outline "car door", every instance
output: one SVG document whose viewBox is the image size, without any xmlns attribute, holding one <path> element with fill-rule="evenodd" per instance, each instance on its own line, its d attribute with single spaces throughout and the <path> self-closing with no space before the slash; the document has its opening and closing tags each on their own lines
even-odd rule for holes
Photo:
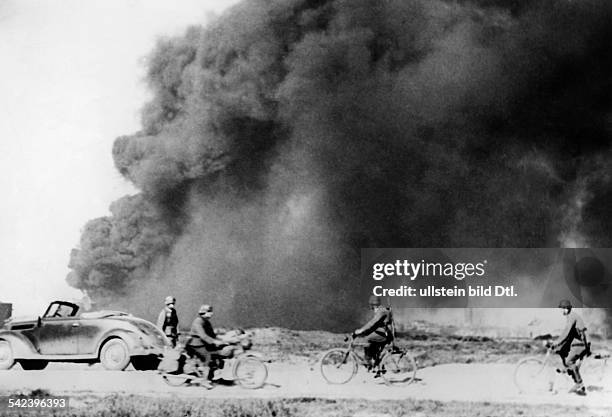
<svg viewBox="0 0 612 417">
<path fill-rule="evenodd" d="M 41 326 L 36 329 L 38 348 L 40 353 L 44 355 L 73 355 L 77 354 L 79 326 L 79 320 L 72 317 L 47 317 L 41 319 Z"/>
</svg>

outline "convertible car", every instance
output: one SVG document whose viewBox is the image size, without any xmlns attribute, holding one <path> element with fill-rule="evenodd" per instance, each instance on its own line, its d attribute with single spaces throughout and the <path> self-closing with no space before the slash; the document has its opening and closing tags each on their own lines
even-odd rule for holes
<svg viewBox="0 0 612 417">
<path fill-rule="evenodd" d="M 79 305 L 64 301 L 53 301 L 43 315 L 30 320 L 9 319 L 0 330 L 0 370 L 11 368 L 15 363 L 19 363 L 24 370 L 40 370 L 45 368 L 49 362 L 63 362 L 100 363 L 108 370 L 124 370 L 131 362 L 136 370 L 156 369 L 160 355 L 166 347 L 171 347 L 170 341 L 156 326 L 147 321 L 122 312 L 115 311 L 79 312 Z"/>
</svg>

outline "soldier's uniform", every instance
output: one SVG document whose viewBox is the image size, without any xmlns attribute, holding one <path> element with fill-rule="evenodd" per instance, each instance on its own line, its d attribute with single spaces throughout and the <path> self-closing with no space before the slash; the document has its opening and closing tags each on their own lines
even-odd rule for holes
<svg viewBox="0 0 612 417">
<path fill-rule="evenodd" d="M 165 306 L 160 313 L 158 317 L 157 325 L 171 341 L 173 347 L 177 347 L 176 346 L 178 339 L 178 328 L 179 322 L 177 313 L 176 309 Z"/>
<path fill-rule="evenodd" d="M 555 344 L 555 350 L 561 357 L 569 375 L 570 375 L 576 384 L 576 388 L 582 387 L 582 379 L 580 373 L 580 362 L 588 353 L 588 344 L 586 336 L 586 326 L 582 318 L 574 311 L 570 311 L 566 316 L 566 326 Z"/>
<path fill-rule="evenodd" d="M 374 313 L 374 317 L 367 323 L 365 325 L 354 332 L 355 336 L 365 336 L 368 344 L 364 349 L 365 356 L 370 362 L 372 366 L 376 366 L 378 361 L 380 360 L 380 354 L 386 345 L 392 341 L 393 337 L 391 326 L 392 326 L 392 313 L 390 309 L 380 306 L 376 306 Z"/>
<path fill-rule="evenodd" d="M 215 342 L 218 341 L 216 334 L 209 319 L 198 315 L 193 322 L 190 331 L 190 336 L 185 347 L 188 354 L 194 355 L 202 361 L 203 365 L 209 368 L 208 380 L 212 380 L 214 373 L 214 371 L 211 366 L 212 353 L 216 352 L 216 346 Z"/>
<path fill-rule="evenodd" d="M 204 347 L 211 351 L 215 350 L 217 338 L 217 336 L 209 319 L 199 316 L 193 320 L 190 332 L 190 337 L 187 343 L 188 346 L 195 347 Z"/>
</svg>

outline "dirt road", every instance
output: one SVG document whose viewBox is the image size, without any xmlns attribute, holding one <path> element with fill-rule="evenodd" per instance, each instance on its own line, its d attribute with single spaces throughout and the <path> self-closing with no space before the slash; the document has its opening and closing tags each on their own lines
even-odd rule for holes
<svg viewBox="0 0 612 417">
<path fill-rule="evenodd" d="M 99 366 L 51 364 L 45 371 L 23 371 L 19 369 L 0 371 L 0 392 L 29 391 L 37 388 L 64 395 L 123 393 L 158 396 L 225 398 L 274 398 L 278 397 L 355 398 L 374 400 L 401 399 L 412 398 L 445 401 L 467 401 L 533 404 L 559 404 L 589 407 L 596 411 L 603 410 L 609 415 L 612 408 L 612 375 L 608 373 L 592 384 L 585 378 L 590 391 L 587 397 L 581 397 L 566 393 L 568 382 L 559 381 L 560 394 L 527 395 L 519 394 L 512 381 L 514 365 L 509 364 L 451 364 L 419 369 L 417 382 L 407 386 L 386 386 L 361 369 L 355 379 L 344 385 L 327 385 L 316 369 L 311 370 L 307 363 L 290 365 L 272 362 L 269 366 L 270 374 L 266 387 L 258 390 L 249 390 L 234 386 L 217 386 L 209 392 L 198 386 L 172 387 L 165 384 L 160 376 L 154 372 L 141 372 L 133 371 L 115 372 L 102 370 Z"/>
</svg>

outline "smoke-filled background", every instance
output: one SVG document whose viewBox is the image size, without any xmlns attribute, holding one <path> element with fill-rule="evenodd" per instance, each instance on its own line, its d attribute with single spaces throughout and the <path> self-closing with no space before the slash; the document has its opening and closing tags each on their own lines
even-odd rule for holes
<svg viewBox="0 0 612 417">
<path fill-rule="evenodd" d="M 222 323 L 246 325 L 281 325 L 296 328 L 343 329 L 355 319 L 355 311 L 363 307 L 364 289 L 359 276 L 361 247 L 511 247 L 610 246 L 612 231 L 608 214 L 612 197 L 610 140 L 612 136 L 612 5 L 606 0 L 481 1 L 405 0 L 256 0 L 243 2 L 204 26 L 190 27 L 182 37 L 161 39 L 147 59 L 147 82 L 154 96 L 142 109 L 142 131 L 116 139 L 112 153 L 118 171 L 142 192 L 113 202 L 110 216 L 89 221 L 71 258 L 68 283 L 85 291 L 102 306 L 122 306 L 152 319 L 166 294 L 178 297 L 179 311 L 190 317 L 203 302 L 214 303 Z"/>
</svg>

